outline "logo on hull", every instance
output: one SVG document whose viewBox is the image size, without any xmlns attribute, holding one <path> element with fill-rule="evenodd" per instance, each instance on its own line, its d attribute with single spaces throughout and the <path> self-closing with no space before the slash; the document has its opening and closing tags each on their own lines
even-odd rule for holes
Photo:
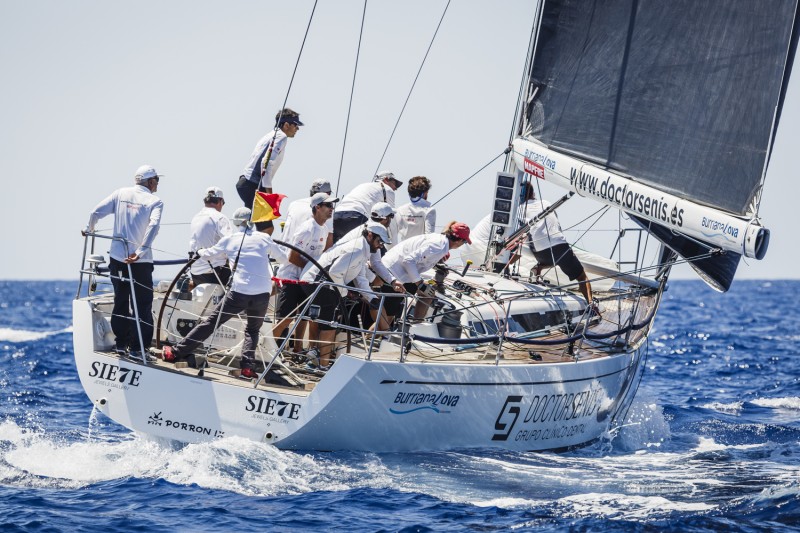
<svg viewBox="0 0 800 533">
<path fill-rule="evenodd" d="M 153 425 L 177 430 L 194 434 L 199 434 L 217 438 L 224 437 L 224 431 L 211 429 L 207 427 L 189 423 L 167 419 L 162 417 L 162 412 L 156 412 L 148 418 L 148 425 Z"/>
<path fill-rule="evenodd" d="M 390 408 L 389 411 L 393 414 L 399 415 L 428 410 L 432 411 L 438 414 L 444 414 L 452 412 L 445 407 L 453 408 L 457 406 L 460 396 L 456 395 L 448 395 L 443 392 L 435 393 L 411 393 L 399 392 L 395 398 L 393 404 L 397 406 L 409 406 L 401 408 Z"/>
<path fill-rule="evenodd" d="M 142 374 L 141 371 L 112 364 L 98 361 L 92 361 L 90 368 L 89 377 L 96 378 L 95 383 L 112 388 L 116 388 L 126 390 L 130 387 L 139 387 Z"/>
</svg>

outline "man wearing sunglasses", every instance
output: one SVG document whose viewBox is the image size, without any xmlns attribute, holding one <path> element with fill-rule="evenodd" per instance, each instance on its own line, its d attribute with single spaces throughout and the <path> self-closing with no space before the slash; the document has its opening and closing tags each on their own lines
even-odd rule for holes
<svg viewBox="0 0 800 533">
<path fill-rule="evenodd" d="M 301 250 L 317 261 L 329 245 L 329 231 L 327 223 L 333 215 L 334 204 L 340 200 L 324 192 L 318 192 L 310 198 L 310 208 L 312 217 L 301 223 L 285 240 L 289 244 Z M 294 282 L 299 280 L 304 267 L 308 262 L 307 258 L 294 249 L 288 249 L 288 263 L 278 269 L 276 276 L 282 282 L 277 296 L 276 311 L 277 324 L 273 329 L 273 336 L 277 339 L 282 335 L 302 306 L 305 295 L 300 285 Z M 298 327 L 295 331 L 295 338 L 300 339 L 294 347 L 295 352 L 300 351 L 305 328 Z"/>
<path fill-rule="evenodd" d="M 395 191 L 403 184 L 391 171 L 381 171 L 374 177 L 372 182 L 359 185 L 343 197 L 334 216 L 334 235 L 333 239 L 335 243 L 353 229 L 362 225 L 367 222 L 372 206 L 379 202 L 388 203 L 393 209 L 395 204 Z"/>
<path fill-rule="evenodd" d="M 96 206 L 91 214 L 83 234 L 94 232 L 95 226 L 99 220 L 110 214 L 114 215 L 113 240 L 110 247 L 109 269 L 114 292 L 114 303 L 111 321 L 111 326 L 116 338 L 116 352 L 122 356 L 129 348 L 131 352 L 140 352 L 149 348 L 152 341 L 153 329 L 152 303 L 153 299 L 153 257 L 151 247 L 159 229 L 163 203 L 155 194 L 161 177 L 152 166 L 144 165 L 137 169 L 135 176 L 135 186 L 118 189 Z M 140 346 L 138 333 L 131 310 L 135 299 L 143 346 Z M 128 272 L 129 266 L 135 289 L 132 295 Z"/>
<path fill-rule="evenodd" d="M 339 285 L 351 284 L 362 290 L 361 297 L 368 301 L 372 298 L 366 273 L 369 256 L 376 251 L 384 244 L 390 244 L 388 233 L 383 225 L 370 220 L 362 231 L 362 237 L 332 248 L 323 253 L 318 262 L 328 273 L 333 282 Z M 336 331 L 331 324 L 312 322 L 312 326 L 319 327 L 319 335 L 315 334 L 313 327 L 309 330 L 309 338 L 319 340 L 313 343 L 319 355 L 319 362 L 313 365 L 323 369 L 328 367 L 335 352 L 334 342 Z M 319 306 L 319 321 L 334 322 L 336 312 L 343 297 L 347 295 L 348 290 L 343 287 L 322 287 L 315 298 L 313 304 Z M 307 296 L 313 294 L 319 284 L 327 279 L 315 265 L 307 264 L 300 279 L 309 283 L 303 286 Z M 341 321 L 340 317 L 335 321 Z"/>
</svg>

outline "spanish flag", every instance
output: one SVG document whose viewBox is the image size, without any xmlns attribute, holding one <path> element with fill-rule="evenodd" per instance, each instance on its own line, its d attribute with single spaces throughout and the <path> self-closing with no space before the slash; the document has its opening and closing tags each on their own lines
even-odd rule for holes
<svg viewBox="0 0 800 533">
<path fill-rule="evenodd" d="M 281 215 L 279 211 L 280 203 L 286 196 L 282 194 L 260 192 L 256 192 L 252 213 L 252 222 L 256 223 L 270 221 L 279 218 Z"/>
</svg>

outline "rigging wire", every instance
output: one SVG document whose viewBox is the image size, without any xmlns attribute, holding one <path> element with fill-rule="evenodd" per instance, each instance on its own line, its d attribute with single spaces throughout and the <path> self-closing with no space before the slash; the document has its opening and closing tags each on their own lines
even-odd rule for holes
<svg viewBox="0 0 800 533">
<path fill-rule="evenodd" d="M 437 35 L 450 4 L 450 0 L 448 0 L 438 24 L 424 56 L 421 64 L 407 96 L 404 104 L 398 117 L 388 141 L 382 155 L 373 175 L 377 175 L 378 172 L 382 164 L 391 142 L 396 131 L 405 109 L 410 99 L 412 93 L 421 73 L 423 67 Z"/>
<path fill-rule="evenodd" d="M 451 189 L 448 193 L 443 196 L 438 200 L 431 205 L 432 208 L 439 203 L 462 186 L 489 166 L 502 156 L 508 152 L 508 150 L 504 150 L 490 161 L 460 183 Z"/>
<path fill-rule="evenodd" d="M 351 113 L 355 85 L 360 53 L 364 27 L 367 4 L 367 0 L 364 0 L 364 6 L 362 14 L 361 26 L 360 30 L 355 63 L 352 82 L 346 122 L 341 156 L 337 178 L 336 188 L 334 196 L 338 197 L 338 193 L 341 177 L 344 157 Z"/>
<path fill-rule="evenodd" d="M 277 123 L 280 123 L 280 119 L 285 108 L 292 88 L 293 83 L 305 45 L 317 5 L 318 0 L 315 0 L 303 38 L 301 45 L 292 74 L 283 104 L 281 108 L 281 114 Z M 276 130 L 279 128 L 276 124 Z"/>
</svg>

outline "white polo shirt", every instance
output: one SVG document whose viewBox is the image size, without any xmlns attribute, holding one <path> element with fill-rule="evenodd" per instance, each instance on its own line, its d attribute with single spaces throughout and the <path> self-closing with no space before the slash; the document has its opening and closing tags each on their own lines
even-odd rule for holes
<svg viewBox="0 0 800 533">
<path fill-rule="evenodd" d="M 282 163 L 287 140 L 287 136 L 281 129 L 273 130 L 268 133 L 258 141 L 250 158 L 247 165 L 243 171 L 243 175 L 252 182 L 259 183 L 263 187 L 272 188 L 272 181 L 275 174 Z M 268 163 L 265 170 L 264 164 L 269 145 L 273 138 L 275 138 L 275 143 Z"/>
<path fill-rule="evenodd" d="M 365 290 L 370 290 L 366 277 L 366 265 L 371 251 L 367 240 L 363 238 L 359 240 L 354 240 L 343 245 L 333 247 L 324 252 L 318 261 L 323 267 L 327 268 L 332 280 L 336 283 L 343 285 L 353 281 L 356 287 Z M 303 271 L 301 279 L 310 283 L 314 283 L 320 270 L 309 262 Z M 347 290 L 343 288 L 338 288 L 342 296 L 347 295 Z"/>
<path fill-rule="evenodd" d="M 371 213 L 372 207 L 379 202 L 385 202 L 394 207 L 395 203 L 395 191 L 390 187 L 381 182 L 371 182 L 356 186 L 353 190 L 344 196 L 335 209 L 340 212 L 352 211 L 357 212 L 369 218 Z"/>
<path fill-rule="evenodd" d="M 415 236 L 434 233 L 435 231 L 436 211 L 431 207 L 431 203 L 427 200 L 421 197 L 412 201 L 397 208 L 393 223 L 396 227 L 395 231 L 396 239 L 392 241 L 395 245 L 399 242 Z"/>
<path fill-rule="evenodd" d="M 536 223 L 529 231 L 531 243 L 535 251 L 541 251 L 546 250 L 558 244 L 566 244 L 567 242 L 563 234 L 556 213 L 552 212 L 543 219 Z M 519 212 L 520 219 L 525 220 L 529 220 L 540 214 L 552 204 L 545 200 L 534 199 L 536 200 L 530 200 L 520 205 Z"/>
<path fill-rule="evenodd" d="M 216 244 L 223 237 L 232 233 L 232 225 L 226 216 L 212 207 L 205 207 L 194 216 L 191 222 L 191 235 L 189 245 L 189 252 L 195 252 L 202 248 L 209 248 Z M 196 260 L 191 267 L 191 273 L 197 275 L 209 273 L 215 268 L 225 265 L 225 257 L 218 257 L 210 261 L 206 260 Z"/>
<path fill-rule="evenodd" d="M 281 234 L 281 240 L 289 242 L 295 229 L 301 224 L 307 220 L 313 219 L 310 203 L 311 196 L 305 198 L 301 198 L 290 203 L 286 212 L 286 217 Z M 332 218 L 325 221 L 325 225 L 329 233 L 333 233 L 333 223 Z"/>
<path fill-rule="evenodd" d="M 251 295 L 271 292 L 272 284 L 272 274 L 269 261 L 270 257 L 275 258 L 280 264 L 284 265 L 288 263 L 288 258 L 282 248 L 273 242 L 272 238 L 268 234 L 248 229 L 246 235 L 243 235 L 243 227 L 239 230 L 224 237 L 216 244 L 209 248 L 198 250 L 201 260 L 207 258 L 225 257 L 230 261 L 232 268 L 238 257 L 231 290 L 243 294 Z"/>
<path fill-rule="evenodd" d="M 316 260 L 323 254 L 329 232 L 327 226 L 317 224 L 316 220 L 311 218 L 304 221 L 290 237 L 285 241 L 300 249 Z M 298 280 L 302 272 L 303 268 L 293 264 L 287 263 L 279 268 L 277 274 L 277 278 Z"/>
<path fill-rule="evenodd" d="M 380 249 L 375 252 L 370 253 L 369 260 L 369 265 L 370 269 L 366 272 L 367 278 L 370 283 L 374 280 L 377 273 L 385 283 L 390 283 L 396 279 L 383 263 L 383 258 Z M 355 228 L 343 236 L 334 246 L 339 246 L 363 237 L 363 232 L 367 225 L 360 225 Z"/>
<path fill-rule="evenodd" d="M 403 283 L 412 283 L 420 281 L 422 273 L 430 269 L 449 252 L 449 241 L 444 234 L 429 234 L 413 237 L 401 242 L 384 255 L 383 262 L 396 279 Z"/>
</svg>

